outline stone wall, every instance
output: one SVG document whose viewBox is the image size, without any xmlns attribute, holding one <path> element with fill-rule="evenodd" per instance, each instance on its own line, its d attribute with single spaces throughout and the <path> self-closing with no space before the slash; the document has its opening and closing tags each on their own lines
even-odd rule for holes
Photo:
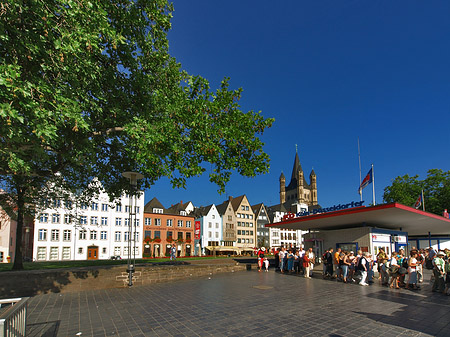
<svg viewBox="0 0 450 337">
<path fill-rule="evenodd" d="M 51 292 L 60 293 L 112 288 L 128 287 L 128 275 L 126 265 L 112 266 L 82 268 L 51 270 L 8 272 L 4 272 L 0 273 L 0 299 L 5 298 L 28 296 L 32 296 Z M 219 264 L 184 265 L 180 264 L 170 265 L 154 265 L 136 266 L 136 270 L 133 276 L 133 286 L 138 286 L 161 282 L 166 282 L 195 277 L 207 276 L 222 273 L 228 273 L 246 270 L 246 265 L 237 263 Z"/>
</svg>

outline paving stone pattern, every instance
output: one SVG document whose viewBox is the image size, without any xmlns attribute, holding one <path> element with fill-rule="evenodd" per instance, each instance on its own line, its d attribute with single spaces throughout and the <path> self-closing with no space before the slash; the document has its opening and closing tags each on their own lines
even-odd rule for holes
<svg viewBox="0 0 450 337">
<path fill-rule="evenodd" d="M 450 336 L 450 297 L 432 292 L 427 281 L 420 291 L 397 290 L 383 287 L 377 284 L 367 287 L 323 280 L 319 277 L 308 279 L 294 275 L 282 275 L 273 271 L 260 273 L 252 270 L 159 284 L 121 289 L 93 290 L 75 293 L 37 295 L 30 299 L 28 307 L 28 336 L 77 336 L 127 336 L 331 336 Z"/>
</svg>

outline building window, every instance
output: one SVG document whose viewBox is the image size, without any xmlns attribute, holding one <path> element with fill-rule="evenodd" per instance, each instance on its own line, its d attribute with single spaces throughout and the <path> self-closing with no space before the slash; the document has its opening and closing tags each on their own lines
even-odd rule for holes
<svg viewBox="0 0 450 337">
<path fill-rule="evenodd" d="M 65 214 L 64 217 L 64 224 L 70 224 L 71 220 L 71 215 L 69 214 Z"/>
<path fill-rule="evenodd" d="M 215 223 L 215 228 L 218 229 L 219 229 L 219 223 Z"/>
<path fill-rule="evenodd" d="M 58 247 L 50 247 L 50 260 L 58 260 Z"/>
<path fill-rule="evenodd" d="M 140 219 L 135 219 L 134 221 L 134 225 L 137 227 L 141 226 L 140 225 Z"/>
<path fill-rule="evenodd" d="M 87 224 L 87 216 L 80 216 L 80 224 Z"/>
<path fill-rule="evenodd" d="M 39 229 L 38 236 L 38 241 L 46 241 L 47 239 L 47 230 L 45 229 Z"/>
<path fill-rule="evenodd" d="M 177 234 L 177 238 L 182 240 L 183 238 L 183 232 L 178 232 Z"/>
<path fill-rule="evenodd" d="M 241 243 L 241 239 L 239 237 L 237 240 L 238 243 Z"/>
<path fill-rule="evenodd" d="M 215 232 L 215 238 L 219 238 L 219 233 L 217 232 Z"/>
<path fill-rule="evenodd" d="M 91 204 L 91 210 L 93 211 L 97 211 L 98 209 L 98 203 L 94 202 Z"/>
<path fill-rule="evenodd" d="M 105 254 L 107 253 L 107 248 L 105 247 L 102 248 L 102 253 Z"/>
<path fill-rule="evenodd" d="M 62 259 L 65 260 L 70 260 L 70 255 L 71 251 L 70 247 L 63 247 L 62 250 Z"/>
<path fill-rule="evenodd" d="M 172 227 L 173 223 L 172 219 L 167 219 L 167 223 L 166 221 L 167 227 Z"/>
<path fill-rule="evenodd" d="M 178 228 L 179 227 L 183 227 L 183 220 L 178 220 L 177 223 Z"/>
<path fill-rule="evenodd" d="M 191 233 L 190 232 L 186 232 L 186 241 L 190 241 L 191 239 Z"/>
<path fill-rule="evenodd" d="M 208 238 L 211 238 L 212 236 L 212 232 L 210 231 L 208 231 Z"/>
<path fill-rule="evenodd" d="M 145 225 L 147 226 L 151 226 L 151 218 L 145 218 L 144 222 L 145 220 Z"/>
<path fill-rule="evenodd" d="M 130 223 L 130 219 L 129 218 L 125 218 L 124 224 L 127 228 L 128 227 Z"/>
<path fill-rule="evenodd" d="M 129 213 L 130 207 L 131 206 L 125 205 L 125 213 Z"/>
<path fill-rule="evenodd" d="M 119 256 L 120 256 L 121 252 L 121 247 L 114 247 L 114 255 Z"/>
<path fill-rule="evenodd" d="M 163 209 L 155 208 L 153 208 L 153 213 L 157 213 L 162 214 L 163 213 Z"/>
<path fill-rule="evenodd" d="M 117 204 L 116 207 L 116 212 L 122 212 L 122 205 L 121 204 Z"/>
<path fill-rule="evenodd" d="M 101 225 L 103 226 L 108 224 L 108 218 L 106 217 L 101 217 Z"/>
<path fill-rule="evenodd" d="M 71 241 L 71 230 L 64 230 L 63 233 L 63 241 Z"/>
<path fill-rule="evenodd" d="M 191 228 L 191 221 L 186 221 L 186 226 L 187 228 Z"/>
<path fill-rule="evenodd" d="M 186 211 L 180 211 L 180 215 L 185 216 L 187 215 Z"/>
<path fill-rule="evenodd" d="M 48 214 L 46 213 L 42 213 L 40 216 L 40 222 L 43 223 L 47 223 L 48 221 Z"/>
<path fill-rule="evenodd" d="M 72 207 L 72 201 L 70 200 L 66 200 L 64 203 L 66 209 L 71 209 Z"/>
<path fill-rule="evenodd" d="M 60 223 L 60 214 L 56 213 L 52 214 L 52 223 Z"/>
<path fill-rule="evenodd" d="M 37 260 L 46 260 L 46 247 L 38 247 L 37 254 Z"/>
<path fill-rule="evenodd" d="M 57 208 L 61 207 L 61 203 L 60 199 L 54 199 L 53 202 L 53 208 Z"/>
<path fill-rule="evenodd" d="M 98 220 L 97 216 L 91 216 L 90 220 L 90 224 L 92 225 L 96 225 L 98 224 Z"/>
<path fill-rule="evenodd" d="M 102 211 L 107 212 L 108 210 L 108 204 L 102 204 Z"/>
<path fill-rule="evenodd" d="M 140 213 L 140 207 L 139 206 L 135 206 L 135 213 L 138 214 Z"/>
<path fill-rule="evenodd" d="M 161 236 L 160 231 L 155 231 L 154 234 L 155 238 L 159 238 L 160 240 Z"/>
<path fill-rule="evenodd" d="M 54 229 L 52 230 L 51 231 L 51 241 L 59 241 L 59 230 Z"/>
<path fill-rule="evenodd" d="M 144 234 L 144 240 L 148 239 L 147 238 L 151 239 L 151 231 L 145 231 Z"/>
<path fill-rule="evenodd" d="M 86 203 L 82 203 L 80 206 L 81 209 L 83 210 L 87 210 L 88 206 Z"/>
<path fill-rule="evenodd" d="M 139 242 L 139 232 L 134 232 L 134 240 L 135 242 Z"/>
<path fill-rule="evenodd" d="M 82 240 L 86 240 L 87 238 L 87 231 L 85 230 L 80 230 L 79 233 L 79 239 Z"/>
<path fill-rule="evenodd" d="M 155 220 L 155 226 L 160 226 L 161 224 L 161 219 L 157 218 Z"/>
<path fill-rule="evenodd" d="M 107 231 L 101 231 L 100 239 L 103 240 L 107 240 Z"/>
<path fill-rule="evenodd" d="M 168 238 L 173 239 L 173 235 L 172 231 L 167 231 L 167 239 L 170 239 Z"/>
<path fill-rule="evenodd" d="M 122 221 L 121 220 L 123 219 L 119 218 L 116 218 L 115 221 L 115 225 L 117 226 L 121 226 Z"/>
<path fill-rule="evenodd" d="M 83 249 L 84 248 L 80 247 L 78 249 L 78 254 L 83 254 Z"/>
<path fill-rule="evenodd" d="M 115 235 L 115 242 L 120 242 L 121 240 L 121 232 L 117 232 L 116 230 Z"/>
<path fill-rule="evenodd" d="M 90 240 L 96 240 L 97 238 L 97 231 L 90 231 Z"/>
<path fill-rule="evenodd" d="M 212 223 L 210 222 L 208 222 L 208 228 L 212 228 Z"/>
<path fill-rule="evenodd" d="M 237 230 L 237 234 L 240 235 L 241 235 L 241 230 Z"/>
<path fill-rule="evenodd" d="M 130 237 L 129 232 L 124 232 L 124 242 L 128 242 L 128 241 Z"/>
</svg>

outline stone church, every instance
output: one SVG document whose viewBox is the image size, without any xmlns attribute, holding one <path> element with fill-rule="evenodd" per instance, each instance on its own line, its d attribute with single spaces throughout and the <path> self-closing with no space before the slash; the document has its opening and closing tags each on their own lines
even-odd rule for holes
<svg viewBox="0 0 450 337">
<path fill-rule="evenodd" d="M 314 208 L 318 206 L 317 189 L 317 178 L 313 169 L 309 176 L 310 183 L 308 183 L 299 160 L 298 154 L 296 151 L 290 182 L 286 187 L 286 180 L 285 176 L 282 172 L 279 179 L 280 185 L 280 202 L 288 211 L 297 212 L 302 208 Z"/>
</svg>

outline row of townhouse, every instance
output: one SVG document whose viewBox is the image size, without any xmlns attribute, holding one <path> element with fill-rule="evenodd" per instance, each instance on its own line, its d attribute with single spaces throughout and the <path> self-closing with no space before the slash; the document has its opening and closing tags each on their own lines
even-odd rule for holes
<svg viewBox="0 0 450 337">
<path fill-rule="evenodd" d="M 268 223 L 280 221 L 287 210 L 274 207 L 267 207 L 262 203 L 251 206 L 245 195 L 234 198 L 230 197 L 221 204 L 195 208 L 191 202 L 181 202 L 166 209 L 155 197 L 144 206 L 144 193 L 139 194 L 130 208 L 135 217 L 130 219 L 129 196 L 124 196 L 113 204 L 110 203 L 108 194 L 101 192 L 99 197 L 89 203 L 69 205 L 60 200 L 53 200 L 52 205 L 38 214 L 34 220 L 27 219 L 23 237 L 23 255 L 26 260 L 43 261 L 101 259 L 109 259 L 116 256 L 127 257 L 129 237 L 132 243 L 131 255 L 137 258 L 162 257 L 169 255 L 170 248 L 175 244 L 178 256 L 192 256 L 218 254 L 250 254 L 258 247 L 272 248 L 296 246 L 301 245 L 301 233 L 291 230 L 283 230 L 265 227 Z M 7 262 L 14 254 L 14 222 L 10 220 L 11 226 L 5 226 L 6 222 L 0 221 L 0 262 Z"/>
</svg>

